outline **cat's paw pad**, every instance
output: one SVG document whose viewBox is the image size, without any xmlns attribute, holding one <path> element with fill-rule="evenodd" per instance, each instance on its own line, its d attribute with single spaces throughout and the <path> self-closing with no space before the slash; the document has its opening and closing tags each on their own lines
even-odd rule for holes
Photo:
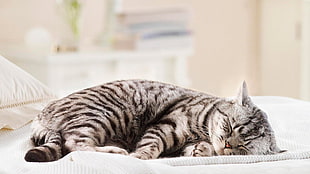
<svg viewBox="0 0 310 174">
<path fill-rule="evenodd" d="M 213 156 L 214 154 L 214 149 L 212 145 L 204 141 L 200 141 L 202 142 L 199 142 L 190 146 L 186 147 L 183 153 L 184 153 L 184 156 L 196 157 L 200 157 Z"/>
<path fill-rule="evenodd" d="M 196 157 L 202 157 L 209 156 L 213 156 L 213 150 L 214 152 L 213 146 L 206 142 L 200 142 L 196 144 L 195 143 L 194 148 L 191 153 L 191 156 Z"/>
<path fill-rule="evenodd" d="M 102 147 L 98 147 L 94 148 L 97 149 L 95 150 L 99 152 L 112 153 L 125 155 L 129 155 L 129 153 L 124 149 L 118 147 L 112 146 L 104 146 Z"/>
</svg>

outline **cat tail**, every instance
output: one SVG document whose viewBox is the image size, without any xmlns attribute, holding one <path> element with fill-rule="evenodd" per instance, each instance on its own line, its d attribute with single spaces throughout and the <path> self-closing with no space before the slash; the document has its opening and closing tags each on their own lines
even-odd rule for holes
<svg viewBox="0 0 310 174">
<path fill-rule="evenodd" d="M 39 130 L 33 131 L 38 133 L 33 134 L 33 135 L 31 139 L 36 147 L 33 148 L 28 151 L 25 156 L 24 159 L 29 162 L 45 162 L 54 161 L 60 159 L 62 156 L 62 138 L 60 134 L 60 133 L 50 129 L 44 128 L 41 125 L 41 129 L 38 131 Z"/>
</svg>

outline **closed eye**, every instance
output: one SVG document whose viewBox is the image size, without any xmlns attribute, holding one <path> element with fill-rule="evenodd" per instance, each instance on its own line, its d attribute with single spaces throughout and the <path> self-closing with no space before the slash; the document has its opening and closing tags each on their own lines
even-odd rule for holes
<svg viewBox="0 0 310 174">
<path fill-rule="evenodd" d="M 248 150 L 248 148 L 243 145 L 239 144 L 241 145 L 237 145 L 237 148 Z"/>
<path fill-rule="evenodd" d="M 225 133 L 229 136 L 233 135 L 232 134 L 232 129 L 228 121 L 227 120 L 223 122 L 222 128 Z"/>
<path fill-rule="evenodd" d="M 248 141 L 244 143 L 245 146 L 249 145 L 251 142 L 252 141 Z"/>
<path fill-rule="evenodd" d="M 231 132 L 228 126 L 226 124 L 224 127 L 223 125 L 223 129 L 226 133 L 230 133 Z"/>
</svg>

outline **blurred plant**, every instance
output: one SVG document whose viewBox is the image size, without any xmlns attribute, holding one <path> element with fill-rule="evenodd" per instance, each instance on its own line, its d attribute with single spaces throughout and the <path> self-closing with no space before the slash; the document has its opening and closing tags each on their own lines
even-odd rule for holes
<svg viewBox="0 0 310 174">
<path fill-rule="evenodd" d="M 76 40 L 77 38 L 78 40 L 80 32 L 79 27 L 79 22 L 81 11 L 82 4 L 81 4 L 80 0 L 56 0 L 57 4 L 59 4 L 63 9 L 65 20 L 69 26 Z"/>
</svg>

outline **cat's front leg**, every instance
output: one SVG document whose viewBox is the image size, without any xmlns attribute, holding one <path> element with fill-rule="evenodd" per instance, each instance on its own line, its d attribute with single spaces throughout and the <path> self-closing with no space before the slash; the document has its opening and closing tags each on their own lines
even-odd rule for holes
<svg viewBox="0 0 310 174">
<path fill-rule="evenodd" d="M 130 154 L 130 156 L 140 159 L 144 160 L 153 159 L 157 158 L 158 157 L 160 153 L 153 151 L 155 150 L 150 150 L 149 147 L 144 147 L 146 148 L 139 149 L 134 152 Z"/>
<path fill-rule="evenodd" d="M 150 159 L 154 159 L 159 157 L 159 155 L 169 147 L 170 147 L 173 142 L 167 137 L 171 137 L 171 132 L 173 129 L 168 126 L 155 126 L 153 127 L 148 129 L 139 142 L 137 143 L 135 151 L 130 154 L 130 156 L 145 160 Z"/>
<path fill-rule="evenodd" d="M 214 156 L 215 154 L 215 152 L 213 146 L 209 143 L 205 141 L 201 141 L 194 144 L 191 144 L 185 147 L 182 153 L 182 156 L 193 157 L 201 157 Z"/>
<path fill-rule="evenodd" d="M 142 140 L 138 143 L 135 151 L 130 154 L 130 156 L 141 159 L 146 160 L 150 159 L 154 159 L 158 157 L 161 153 L 163 150 L 163 145 L 162 140 L 159 139 L 154 136 L 143 136 Z"/>
</svg>

